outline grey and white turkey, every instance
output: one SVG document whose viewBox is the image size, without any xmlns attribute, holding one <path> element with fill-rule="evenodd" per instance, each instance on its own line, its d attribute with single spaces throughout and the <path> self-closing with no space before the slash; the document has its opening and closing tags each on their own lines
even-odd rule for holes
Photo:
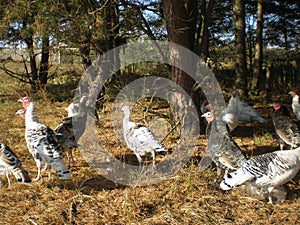
<svg viewBox="0 0 300 225">
<path fill-rule="evenodd" d="M 284 184 L 293 179 L 298 172 L 300 168 L 300 148 L 299 148 L 292 150 L 281 151 L 277 151 L 256 156 L 252 158 L 247 160 L 242 166 L 235 171 L 225 176 L 223 181 L 220 184 L 221 189 L 225 190 L 229 190 L 238 186 L 248 181 L 263 188 L 267 188 L 268 192 L 268 198 L 270 203 L 274 203 L 272 198 L 273 194 L 272 192 L 274 188 Z"/>
<path fill-rule="evenodd" d="M 120 109 L 122 110 L 124 114 L 123 121 L 123 136 L 127 146 L 136 156 L 138 160 L 139 164 L 139 168 L 141 168 L 142 159 L 141 156 L 145 155 L 146 153 L 150 153 L 152 154 L 153 162 L 153 166 L 155 163 L 155 152 L 164 152 L 168 151 L 164 145 L 159 142 L 159 141 L 153 133 L 145 126 L 141 124 L 130 121 L 130 107 L 128 106 L 124 106 Z"/>
<path fill-rule="evenodd" d="M 13 151 L 4 143 L 0 141 L 0 174 L 1 176 L 5 175 L 7 177 L 8 183 L 9 188 L 10 186 L 10 175 L 13 174 L 19 183 L 20 182 L 28 183 L 32 181 L 31 180 L 27 172 L 23 168 L 20 161 Z M 0 186 L 2 186 L 2 183 L 0 178 Z"/>
<path fill-rule="evenodd" d="M 64 109 L 67 111 L 68 115 L 68 117 L 71 117 L 77 114 L 78 114 L 79 110 L 79 103 L 76 103 L 78 104 L 72 102 L 72 103 L 69 104 L 67 108 Z"/>
<path fill-rule="evenodd" d="M 71 160 L 73 164 L 74 162 L 72 151 L 73 149 L 78 147 L 78 141 L 80 137 L 81 137 L 85 130 L 87 118 L 87 115 L 86 102 L 88 98 L 87 96 L 82 96 L 80 100 L 80 103 L 76 104 L 72 103 L 69 105 L 68 110 L 68 117 L 63 119 L 57 126 L 54 130 L 54 132 L 57 138 L 57 140 L 60 145 L 67 153 L 69 164 Z M 70 106 L 71 104 L 73 104 L 71 108 Z"/>
<path fill-rule="evenodd" d="M 238 114 L 239 121 L 243 123 L 252 123 L 256 122 L 264 124 L 265 123 L 266 123 L 265 119 L 262 118 L 255 109 L 247 104 L 248 103 L 243 102 L 239 99 L 238 92 L 236 91 L 232 91 L 231 95 L 233 96 L 230 98 L 234 98 L 236 102 Z"/>
<path fill-rule="evenodd" d="M 238 110 L 236 102 L 234 98 L 231 98 L 227 106 L 224 110 L 221 111 L 220 116 L 221 120 L 225 122 L 228 125 L 230 132 L 234 130 L 238 125 L 239 119 L 238 114 Z M 205 114 L 207 112 L 214 112 L 214 110 L 211 104 L 206 100 L 205 100 L 201 106 L 201 110 L 202 114 Z M 205 119 L 205 125 L 207 125 L 207 121 Z"/>
<path fill-rule="evenodd" d="M 300 120 L 300 106 L 299 97 L 297 93 L 293 91 L 290 91 L 289 93 L 292 97 L 292 109 L 298 120 Z"/>
<path fill-rule="evenodd" d="M 271 104 L 273 111 L 271 115 L 277 137 L 279 141 L 280 145 L 280 149 L 283 150 L 284 146 L 284 143 L 288 145 L 292 148 L 297 148 L 300 144 L 300 131 L 297 125 L 292 119 L 288 110 L 284 105 L 282 105 L 278 102 L 273 102 L 275 103 Z"/>
<path fill-rule="evenodd" d="M 232 131 L 238 126 L 239 118 L 238 110 L 237 99 L 232 95 L 230 99 L 226 108 L 221 112 L 220 116 L 221 120 L 227 123 L 230 129 L 230 131 Z"/>
<path fill-rule="evenodd" d="M 80 99 L 79 103 L 73 103 L 75 102 L 70 103 L 68 107 L 64 110 L 66 110 L 68 114 L 68 117 L 72 117 L 76 115 L 80 114 L 84 111 L 86 110 L 86 103 L 88 99 L 89 98 L 85 95 L 83 95 Z"/>
<path fill-rule="evenodd" d="M 79 103 L 73 103 L 75 102 L 70 103 L 68 107 L 64 109 L 68 112 L 68 117 L 72 117 L 76 115 L 81 111 L 82 111 L 83 106 L 85 108 L 84 110 L 88 112 L 88 115 L 92 115 L 94 112 L 94 115 L 97 121 L 101 118 L 100 117 L 97 111 L 97 108 L 93 109 L 92 107 L 86 105 L 88 98 L 87 96 L 83 95 L 80 99 Z M 97 102 L 96 103 L 97 105 Z"/>
<path fill-rule="evenodd" d="M 25 134 L 27 145 L 29 151 L 32 155 L 36 163 L 38 170 L 37 176 L 34 180 L 39 180 L 41 177 L 41 171 L 42 163 L 46 163 L 49 170 L 49 177 L 50 175 L 50 168 L 52 167 L 57 173 L 60 179 L 70 179 L 71 171 L 66 165 L 63 159 L 62 151 L 57 142 L 56 137 L 53 131 L 47 126 L 39 121 L 37 115 L 35 105 L 29 97 L 24 97 L 19 100 L 23 106 L 26 111 L 25 116 L 25 123 L 26 127 Z M 17 113 L 23 117 L 22 112 L 18 111 Z"/>
<path fill-rule="evenodd" d="M 225 174 L 227 174 L 229 169 L 233 170 L 239 168 L 246 160 L 246 159 L 240 148 L 230 135 L 229 129 L 227 125 L 224 121 L 215 118 L 213 112 L 208 112 L 202 115 L 202 117 L 205 117 L 208 123 L 206 130 L 206 136 L 208 140 L 207 150 L 209 155 L 214 163 L 215 163 L 217 167 L 217 172 L 219 176 L 221 173 L 221 169 L 225 169 Z"/>
</svg>

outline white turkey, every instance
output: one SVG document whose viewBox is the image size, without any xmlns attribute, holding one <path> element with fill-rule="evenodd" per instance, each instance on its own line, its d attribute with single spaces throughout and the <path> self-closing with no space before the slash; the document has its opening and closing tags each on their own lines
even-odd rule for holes
<svg viewBox="0 0 300 225">
<path fill-rule="evenodd" d="M 84 111 L 86 107 L 86 103 L 88 99 L 88 97 L 84 95 L 83 95 L 80 99 L 79 103 L 73 103 L 73 102 L 69 104 L 69 106 L 65 109 L 68 113 L 68 117 L 72 117 L 83 112 Z"/>
<path fill-rule="evenodd" d="M 68 107 L 64 109 L 68 112 L 68 117 L 72 117 L 76 115 L 80 112 L 83 107 L 85 107 L 85 110 L 88 111 L 88 115 L 93 115 L 93 112 L 97 121 L 99 121 L 100 117 L 97 111 L 97 107 L 94 110 L 92 107 L 88 106 L 86 106 L 86 102 L 88 99 L 88 97 L 84 95 L 85 96 L 82 96 L 79 103 L 70 103 Z M 97 105 L 97 101 L 96 104 Z"/>
<path fill-rule="evenodd" d="M 39 122 L 36 111 L 35 105 L 29 97 L 24 97 L 19 100 L 23 106 L 26 111 L 25 116 L 25 124 L 26 126 L 25 135 L 27 146 L 35 161 L 38 169 L 38 174 L 35 180 L 39 180 L 41 177 L 41 171 L 42 163 L 46 163 L 49 171 L 49 177 L 50 175 L 50 167 L 52 167 L 57 173 L 60 179 L 70 179 L 71 172 L 64 162 L 62 152 L 57 142 L 56 137 L 53 131 L 49 127 L 44 124 Z M 16 112 L 22 116 L 20 111 Z"/>
<path fill-rule="evenodd" d="M 300 106 L 299 97 L 297 93 L 293 91 L 290 91 L 289 93 L 292 97 L 292 109 L 298 120 L 300 120 Z"/>
<path fill-rule="evenodd" d="M 202 117 L 205 117 L 208 123 L 206 130 L 206 136 L 208 140 L 207 150 L 209 155 L 217 167 L 217 172 L 219 176 L 221 173 L 221 169 L 225 169 L 225 173 L 226 175 L 229 169 L 234 170 L 241 166 L 246 160 L 245 156 L 243 155 L 242 151 L 235 141 L 231 137 L 227 125 L 224 121 L 220 120 L 214 118 L 213 112 L 208 112 L 202 115 Z"/>
<path fill-rule="evenodd" d="M 263 124 L 266 122 L 265 119 L 262 118 L 254 108 L 250 106 L 246 103 L 241 101 L 238 96 L 238 92 L 233 90 L 231 94 L 233 99 L 235 99 L 237 108 L 239 121 L 243 123 L 251 123 L 258 122 Z"/>
<path fill-rule="evenodd" d="M 6 175 L 8 181 L 8 185 L 10 188 L 10 175 L 13 174 L 19 183 L 20 182 L 28 183 L 32 181 L 31 180 L 27 172 L 23 168 L 20 161 L 13 151 L 4 143 L 0 141 L 0 174 L 1 176 Z M 2 185 L 1 178 L 0 180 L 0 185 Z"/>
<path fill-rule="evenodd" d="M 293 179 L 298 172 L 300 167 L 300 147 L 296 148 L 298 149 L 282 151 L 277 151 L 256 156 L 246 161 L 240 168 L 233 172 L 225 176 L 223 181 L 220 184 L 221 189 L 225 190 L 229 190 L 246 182 L 249 181 L 254 184 L 264 188 L 267 188 L 268 192 L 268 198 L 270 203 L 274 203 L 272 198 L 273 194 L 272 192 L 274 188 L 284 184 Z"/>
<path fill-rule="evenodd" d="M 228 125 L 230 132 L 234 130 L 238 125 L 239 120 L 237 106 L 235 99 L 231 98 L 226 108 L 225 109 L 221 111 L 220 116 L 221 120 L 225 122 Z M 201 110 L 202 114 L 205 114 L 207 112 L 214 112 L 214 110 L 211 104 L 210 105 L 206 99 L 201 106 Z M 205 119 L 205 125 L 207 125 L 207 121 Z"/>
<path fill-rule="evenodd" d="M 237 99 L 232 95 L 230 99 L 226 108 L 221 112 L 220 116 L 221 120 L 222 120 L 227 123 L 230 129 L 230 131 L 232 131 L 238 126 L 239 116 L 238 112 Z"/>
<path fill-rule="evenodd" d="M 292 148 L 297 148 L 300 144 L 300 131 L 297 125 L 292 119 L 288 110 L 284 105 L 282 105 L 278 102 L 273 102 L 275 103 L 271 104 L 273 111 L 271 115 L 277 137 L 279 141 L 281 151 L 284 147 L 284 143 L 288 145 Z"/>
<path fill-rule="evenodd" d="M 138 160 L 139 164 L 139 168 L 141 168 L 142 159 L 141 156 L 145 155 L 146 153 L 150 153 L 152 154 L 153 162 L 153 166 L 155 163 L 155 152 L 164 152 L 168 151 L 163 144 L 161 144 L 152 132 L 145 126 L 141 124 L 130 121 L 130 107 L 128 106 L 124 106 L 120 109 L 122 110 L 124 114 L 123 121 L 123 135 L 127 146 L 136 156 Z"/>
<path fill-rule="evenodd" d="M 86 102 L 88 98 L 87 96 L 82 96 L 80 100 L 80 103 L 71 105 L 72 104 L 69 105 L 68 110 L 68 117 L 62 120 L 57 126 L 54 130 L 54 132 L 57 138 L 57 140 L 60 145 L 67 153 L 69 164 L 71 160 L 73 164 L 74 162 L 72 151 L 73 149 L 78 147 L 78 141 L 84 132 L 85 131 L 87 116 Z"/>
</svg>

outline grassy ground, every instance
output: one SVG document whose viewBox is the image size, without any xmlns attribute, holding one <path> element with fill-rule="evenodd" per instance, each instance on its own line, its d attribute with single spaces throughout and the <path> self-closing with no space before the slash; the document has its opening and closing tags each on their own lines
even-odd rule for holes
<svg viewBox="0 0 300 225">
<path fill-rule="evenodd" d="M 42 179 L 29 185 L 19 184 L 12 177 L 12 184 L 9 189 L 4 178 L 4 187 L 0 189 L 0 224 L 134 224 L 256 224 L 295 224 L 300 222 L 300 199 L 299 180 L 295 179 L 286 185 L 288 190 L 287 200 L 283 204 L 269 205 L 262 196 L 252 196 L 242 190 L 223 191 L 218 188 L 218 182 L 215 182 L 217 172 L 213 166 L 199 173 L 198 163 L 206 147 L 205 135 L 201 134 L 192 158 L 189 163 L 172 177 L 162 182 L 147 186 L 126 186 L 115 183 L 106 179 L 89 166 L 82 156 L 79 150 L 75 151 L 75 165 L 71 165 L 72 173 L 72 179 L 68 181 L 61 181 L 53 171 L 50 179 L 45 172 Z M 24 137 L 24 121 L 14 113 L 22 106 L 16 100 L 30 91 L 23 85 L 0 74 L 0 121 L 0 140 L 8 144 L 18 156 L 31 177 L 36 177 L 36 167 L 33 159 L 27 149 Z M 267 121 L 267 125 L 250 125 L 238 127 L 234 134 L 234 138 L 248 157 L 277 149 L 279 145 L 275 139 L 273 128 L 266 103 L 260 102 L 254 105 Z M 100 120 L 96 125 L 99 137 L 103 144 L 116 158 L 134 164 L 138 163 L 135 157 L 115 136 L 113 126 L 110 120 L 111 103 L 105 103 L 105 107 Z M 32 95 L 35 100 L 40 120 L 52 128 L 66 115 L 64 108 L 70 103 L 66 101 L 50 101 L 51 97 L 40 93 Z M 141 114 L 140 107 L 135 107 L 132 119 L 144 122 L 150 121 Z M 176 148 L 176 136 L 172 135 L 163 142 L 169 148 Z M 163 160 L 163 156 L 159 156 L 159 160 Z M 149 118 L 154 115 L 149 112 Z"/>
</svg>

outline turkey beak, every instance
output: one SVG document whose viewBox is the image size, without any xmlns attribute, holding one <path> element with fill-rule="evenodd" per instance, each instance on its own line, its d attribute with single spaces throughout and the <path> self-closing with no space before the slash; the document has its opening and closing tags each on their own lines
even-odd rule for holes
<svg viewBox="0 0 300 225">
<path fill-rule="evenodd" d="M 18 102 L 23 102 L 23 100 L 21 99 L 19 99 Z"/>
<path fill-rule="evenodd" d="M 202 114 L 201 117 L 205 117 L 205 118 L 211 113 L 209 112 Z"/>
<path fill-rule="evenodd" d="M 25 111 L 26 110 L 20 109 L 14 114 L 23 114 Z"/>
</svg>

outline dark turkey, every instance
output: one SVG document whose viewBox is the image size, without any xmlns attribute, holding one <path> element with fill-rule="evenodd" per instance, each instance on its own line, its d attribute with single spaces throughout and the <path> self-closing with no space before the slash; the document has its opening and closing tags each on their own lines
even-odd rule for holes
<svg viewBox="0 0 300 225">
<path fill-rule="evenodd" d="M 208 123 L 206 130 L 206 135 L 208 142 L 207 148 L 208 154 L 216 165 L 218 174 L 219 176 L 221 173 L 221 169 L 225 169 L 225 173 L 226 175 L 229 169 L 234 170 L 240 167 L 246 160 L 245 156 L 243 155 L 242 151 L 235 141 L 234 141 L 230 135 L 228 126 L 225 122 L 221 120 L 215 119 L 212 112 L 208 112 L 202 115 L 202 116 L 206 118 Z"/>
<path fill-rule="evenodd" d="M 284 147 L 284 143 L 290 146 L 291 148 L 292 149 L 298 147 L 300 143 L 300 131 L 298 127 L 294 121 L 293 121 L 287 108 L 279 103 L 277 101 L 270 105 L 273 107 L 272 118 L 276 134 L 280 144 L 280 148 L 282 151 Z"/>
<path fill-rule="evenodd" d="M 81 137 L 85 130 L 87 118 L 87 113 L 86 102 L 88 98 L 87 96 L 82 96 L 79 104 L 73 104 L 72 108 L 71 106 L 68 107 L 70 111 L 68 111 L 68 115 L 72 115 L 62 120 L 57 126 L 54 130 L 54 132 L 60 145 L 67 153 L 69 164 L 71 160 L 73 164 L 74 162 L 72 151 L 73 149 L 78 147 L 78 141 L 80 137 Z"/>
</svg>

